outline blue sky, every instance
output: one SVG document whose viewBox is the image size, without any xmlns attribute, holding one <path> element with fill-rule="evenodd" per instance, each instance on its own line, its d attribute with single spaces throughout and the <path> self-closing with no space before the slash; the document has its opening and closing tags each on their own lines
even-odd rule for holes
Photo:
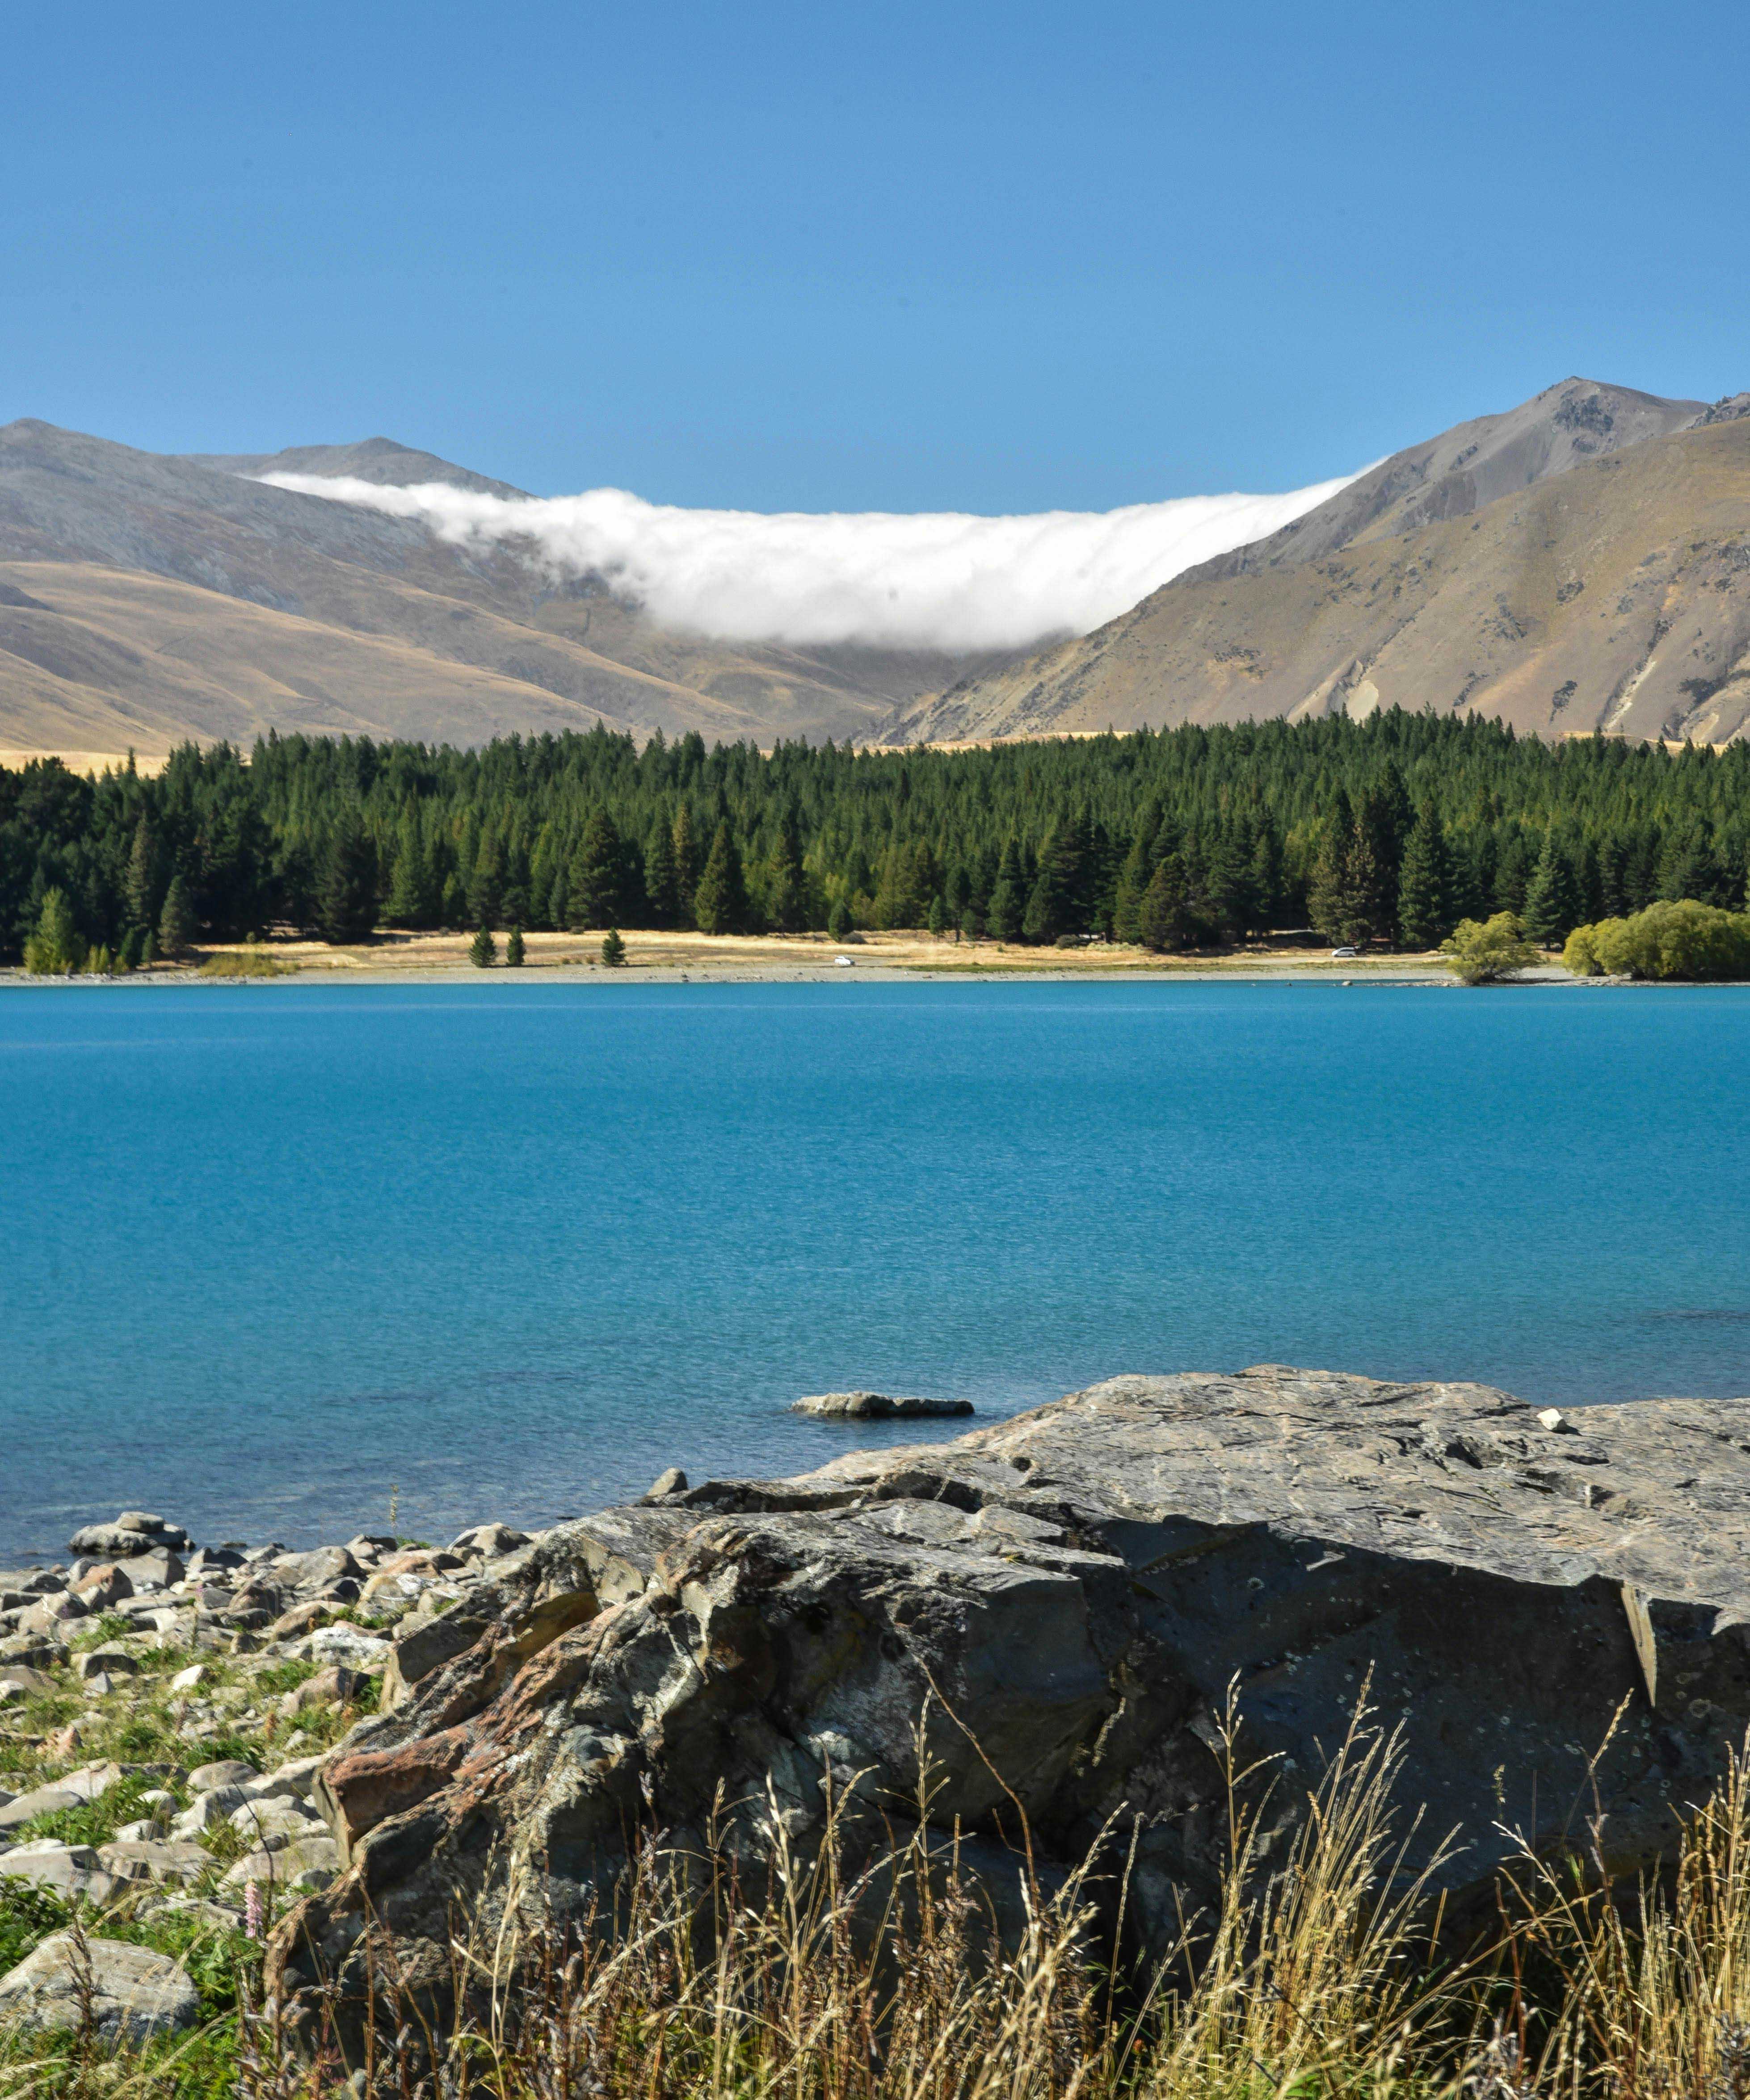
<svg viewBox="0 0 1750 2100">
<path fill-rule="evenodd" d="M 756 508 L 1017 510 L 1109 506 L 1204 491 L 1286 488 L 1324 478 L 1575 372 L 1705 399 L 1750 385 L 1749 14 L 1742 0 L 1514 6 L 989 4 L 501 5 L 23 6 L 0 11 L 6 80 L 0 134 L 0 420 L 32 414 L 155 449 L 254 450 L 387 432 L 546 494 L 611 483 L 660 501 Z"/>
</svg>

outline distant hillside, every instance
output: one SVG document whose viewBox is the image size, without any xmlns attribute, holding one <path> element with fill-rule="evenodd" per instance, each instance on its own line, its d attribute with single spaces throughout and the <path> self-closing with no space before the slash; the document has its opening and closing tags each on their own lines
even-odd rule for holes
<svg viewBox="0 0 1750 2100">
<path fill-rule="evenodd" d="M 421 523 L 263 484 L 247 477 L 271 470 L 356 475 L 387 484 L 437 479 L 488 494 L 519 491 L 385 439 L 245 457 L 156 456 L 31 420 L 0 428 L 0 749 L 163 752 L 183 739 L 250 740 L 266 727 L 479 744 L 497 735 L 608 726 L 724 739 L 864 736 L 902 703 L 1007 657 L 726 645 L 664 632 L 597 580 L 559 586 L 510 553 L 467 553 L 440 542 Z"/>
<path fill-rule="evenodd" d="M 883 741 L 940 740 L 1371 711 L 1381 705 L 1484 713 L 1544 736 L 1588 730 L 1721 741 L 1741 733 L 1750 704 L 1750 394 L 1708 408 L 1571 378 L 1506 414 L 1478 420 L 1394 456 L 1282 532 L 1184 574 L 1098 631 L 898 711 Z"/>
</svg>

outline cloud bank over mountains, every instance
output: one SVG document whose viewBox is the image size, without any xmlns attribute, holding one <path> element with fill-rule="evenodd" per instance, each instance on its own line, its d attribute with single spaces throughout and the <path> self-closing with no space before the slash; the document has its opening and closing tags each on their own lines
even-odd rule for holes
<svg viewBox="0 0 1750 2100">
<path fill-rule="evenodd" d="M 639 601 L 659 625 L 725 641 L 968 651 L 1021 646 L 1089 631 L 1124 612 L 1182 570 L 1276 532 L 1347 485 L 1351 475 L 1284 494 L 1191 496 L 1098 513 L 1052 512 L 1001 518 L 951 514 L 762 514 L 659 506 L 614 488 L 554 498 L 506 499 L 435 483 L 409 487 L 281 472 L 259 477 L 276 487 L 421 520 L 441 540 L 462 547 L 511 549 L 559 576 L 600 574 L 613 589 Z"/>
</svg>

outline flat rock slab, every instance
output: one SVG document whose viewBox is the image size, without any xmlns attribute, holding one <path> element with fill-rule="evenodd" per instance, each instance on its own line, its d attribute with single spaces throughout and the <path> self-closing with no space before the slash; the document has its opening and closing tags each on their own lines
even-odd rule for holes
<svg viewBox="0 0 1750 2100">
<path fill-rule="evenodd" d="M 157 2036 L 194 2026 L 200 2011 L 197 1994 L 186 1974 L 169 1957 L 129 1943 L 91 1938 L 86 1943 L 95 2030 L 106 2045 L 137 2047 Z M 0 1982 L 0 2022 L 12 2021 L 27 2030 L 56 2032 L 77 2028 L 81 2023 L 82 1980 L 71 1935 L 51 1935 Z"/>
<path fill-rule="evenodd" d="M 826 1418 L 876 1419 L 913 1417 L 962 1417 L 974 1414 L 973 1403 L 965 1400 L 890 1396 L 864 1390 L 804 1396 L 792 1404 L 792 1411 Z"/>
<path fill-rule="evenodd" d="M 195 1878 L 214 1864 L 213 1855 L 199 1845 L 188 1841 L 117 1839 L 97 1847 L 97 1863 L 107 1873 L 121 1881 L 181 1882 Z"/>
<path fill-rule="evenodd" d="M 441 1999 L 458 1890 L 482 1933 L 515 1935 L 524 1904 L 568 1921 L 610 1900 L 632 1830 L 656 1828 L 695 1847 L 727 1801 L 744 1860 L 771 1852 L 775 1802 L 792 1846 L 807 1846 L 853 1781 L 877 1824 L 913 1812 L 924 1740 L 934 1822 L 966 1833 L 998 1919 L 1021 1915 L 1023 1876 L 1001 1834 L 1024 1808 L 1039 1871 L 1062 1875 L 1107 1832 L 1138 1942 L 1160 1953 L 1219 1888 L 1228 1829 L 1218 1719 L 1235 1686 L 1249 1758 L 1274 1761 L 1273 1826 L 1286 1838 L 1362 1699 L 1402 1737 L 1396 1794 L 1412 1867 L 1455 1829 L 1459 1847 L 1433 1877 L 1451 1921 L 1481 1905 L 1517 1842 L 1559 1843 L 1579 1802 L 1602 1811 L 1612 1859 L 1625 1871 L 1671 1856 L 1686 1807 L 1715 1785 L 1750 1724 L 1750 1401 L 1663 1401 L 1549 1413 L 1474 1384 L 1408 1384 L 1264 1365 L 1233 1375 L 1120 1378 L 948 1442 L 849 1451 L 798 1479 L 705 1481 L 546 1532 L 430 1626 L 449 1650 L 322 1767 L 314 1793 L 348 1869 L 272 1943 L 270 1987 L 287 1993 L 331 1974 L 356 2004 L 369 1988 L 359 1928 L 366 1916 L 391 1921 L 402 1974 Z"/>
</svg>

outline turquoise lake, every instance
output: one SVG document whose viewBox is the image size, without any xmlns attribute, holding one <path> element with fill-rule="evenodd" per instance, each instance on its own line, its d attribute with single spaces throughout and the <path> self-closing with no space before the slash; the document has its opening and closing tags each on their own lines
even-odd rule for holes
<svg viewBox="0 0 1750 2100">
<path fill-rule="evenodd" d="M 1539 1403 L 1750 1391 L 1750 992 L 1095 983 L 480 984 L 17 989 L 0 993 L 0 1557 L 60 1554 L 74 1524 L 144 1505 L 204 1538 L 312 1542 L 386 1524 L 434 1539 L 488 1516 L 534 1525 L 640 1492 L 671 1462 L 700 1477 L 797 1471 L 861 1440 L 906 1440 L 788 1416 L 797 1394 L 850 1385 L 969 1396 L 989 1417 L 1122 1372 L 1233 1368 L 1260 1360 L 1501 1384 Z"/>
</svg>

